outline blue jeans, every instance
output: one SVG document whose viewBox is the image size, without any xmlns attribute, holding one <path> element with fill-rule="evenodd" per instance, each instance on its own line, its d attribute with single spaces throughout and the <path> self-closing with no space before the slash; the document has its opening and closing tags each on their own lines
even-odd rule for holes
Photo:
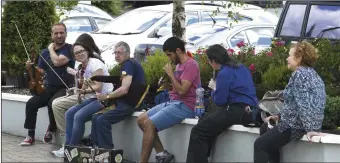
<svg viewBox="0 0 340 163">
<path fill-rule="evenodd" d="M 147 114 L 149 118 L 155 126 L 158 132 L 171 127 L 182 122 L 184 119 L 189 118 L 194 118 L 195 116 L 195 112 L 184 104 L 183 102 L 175 100 L 172 100 L 165 102 L 158 105 L 147 111 Z"/>
<path fill-rule="evenodd" d="M 66 129 L 66 140 L 65 144 L 68 145 L 79 145 L 83 136 L 85 128 L 85 124 L 86 122 L 91 120 L 93 114 L 103 109 L 105 107 L 95 98 L 91 98 L 84 101 L 80 104 L 78 104 L 72 107 L 65 113 Z"/>
<path fill-rule="evenodd" d="M 121 100 L 117 100 L 115 103 L 115 107 L 114 109 L 102 114 L 97 114 L 93 116 L 92 121 L 91 138 L 92 142 L 100 148 L 113 149 L 114 145 L 112 139 L 112 134 L 111 129 L 112 129 L 111 125 L 122 121 L 133 114 L 135 109 Z"/>
</svg>

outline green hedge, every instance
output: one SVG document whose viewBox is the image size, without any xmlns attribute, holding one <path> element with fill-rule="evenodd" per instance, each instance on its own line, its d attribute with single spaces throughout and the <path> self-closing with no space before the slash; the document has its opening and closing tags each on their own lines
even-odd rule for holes
<svg viewBox="0 0 340 163">
<path fill-rule="evenodd" d="M 327 129 L 331 130 L 340 129 L 340 97 L 327 97 L 326 105 L 325 108 L 323 125 L 323 129 Z"/>
<path fill-rule="evenodd" d="M 29 54 L 33 46 L 38 52 L 47 47 L 51 41 L 51 29 L 52 25 L 58 21 L 55 9 L 55 2 L 51 1 L 8 1 L 4 7 L 4 11 L 2 17 L 2 29 L 1 27 L 2 40 L 1 44 L 2 48 L 2 69 L 7 71 L 11 75 L 17 75 L 23 72 L 25 68 L 25 63 L 27 60 L 27 56 L 18 33 L 14 24 L 15 21 L 17 25 L 23 38 L 23 39 Z"/>
</svg>

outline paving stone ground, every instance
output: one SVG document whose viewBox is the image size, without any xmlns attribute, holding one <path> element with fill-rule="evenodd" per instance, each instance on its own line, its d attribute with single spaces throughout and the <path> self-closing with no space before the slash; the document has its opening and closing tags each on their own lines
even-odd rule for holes
<svg viewBox="0 0 340 163">
<path fill-rule="evenodd" d="M 63 162 L 63 159 L 53 156 L 51 152 L 53 150 L 59 149 L 60 147 L 56 145 L 50 144 L 44 144 L 44 143 L 40 141 L 36 141 L 34 145 L 32 146 L 24 146 L 24 147 L 17 145 L 24 140 L 24 137 L 21 137 L 8 134 L 4 133 L 1 133 L 2 137 L 1 143 L 2 149 L 2 162 L 59 162 Z"/>
</svg>

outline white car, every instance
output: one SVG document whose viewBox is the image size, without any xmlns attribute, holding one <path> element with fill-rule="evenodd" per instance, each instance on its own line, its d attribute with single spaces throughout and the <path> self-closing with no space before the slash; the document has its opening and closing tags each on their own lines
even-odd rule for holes
<svg viewBox="0 0 340 163">
<path fill-rule="evenodd" d="M 106 61 L 107 65 L 112 66 L 116 64 L 112 52 L 113 45 L 120 41 L 124 41 L 129 44 L 131 51 L 131 57 L 133 57 L 135 46 L 141 42 L 151 42 L 156 40 L 160 37 L 171 33 L 171 29 L 173 4 L 166 5 L 161 5 L 144 7 L 132 10 L 120 16 L 102 28 L 95 32 L 90 33 L 99 47 L 103 51 L 102 56 L 105 61 Z M 239 22 L 250 22 L 275 23 L 278 21 L 278 17 L 258 7 L 249 5 L 234 9 L 242 16 L 236 16 Z M 218 8 L 213 5 L 204 5 L 186 4 L 185 7 L 187 25 L 199 22 L 212 21 L 211 14 Z M 212 17 L 216 22 L 221 21 L 226 22 L 228 19 L 228 10 L 220 9 L 220 13 Z M 75 41 L 77 37 L 68 37 L 67 42 L 71 43 Z"/>
<path fill-rule="evenodd" d="M 73 32 L 79 32 L 81 33 L 94 31 L 105 26 L 108 23 L 113 20 L 115 19 L 109 15 L 109 14 L 95 6 L 94 6 L 87 4 L 79 4 L 72 8 L 74 9 L 68 11 L 59 9 L 58 5 L 57 8 L 57 12 L 58 14 L 63 13 L 60 17 L 60 22 L 64 23 L 65 24 L 67 28 L 67 32 L 69 33 L 69 37 L 73 37 L 74 36 L 70 33 Z M 77 33 L 76 36 L 80 36 Z"/>
<path fill-rule="evenodd" d="M 194 52 L 201 47 L 206 47 L 210 45 L 217 44 L 222 44 L 227 48 L 235 49 L 235 53 L 240 50 L 237 46 L 238 43 L 242 41 L 250 45 L 255 47 L 255 54 L 266 48 L 269 48 L 271 44 L 271 40 L 274 35 L 276 25 L 272 24 L 245 23 L 241 23 L 234 25 L 231 27 L 226 24 L 213 24 L 209 22 L 201 22 L 203 23 L 198 23 L 187 26 L 187 30 L 186 32 L 187 38 L 186 51 Z M 143 43 L 136 46 L 134 57 L 139 61 L 144 59 L 146 55 L 152 54 L 158 49 L 162 50 L 163 43 L 171 36 L 171 34 L 161 38 L 156 41 L 149 43 Z"/>
<path fill-rule="evenodd" d="M 97 30 L 101 28 L 113 20 L 115 20 L 111 17 L 104 17 L 104 16 L 87 13 L 74 13 L 66 16 L 62 15 L 63 19 L 59 22 L 61 22 L 65 24 L 67 28 L 67 32 L 70 34 L 71 32 L 75 32 L 82 33 L 91 32 Z M 72 35 L 69 37 L 73 37 Z"/>
</svg>

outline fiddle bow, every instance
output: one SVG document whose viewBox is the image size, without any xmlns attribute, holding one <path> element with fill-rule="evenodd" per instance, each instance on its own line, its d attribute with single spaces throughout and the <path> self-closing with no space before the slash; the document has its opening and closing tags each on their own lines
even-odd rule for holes
<svg viewBox="0 0 340 163">
<path fill-rule="evenodd" d="M 30 79 L 29 84 L 29 88 L 31 93 L 34 94 L 40 95 L 44 92 L 43 77 L 42 73 L 36 65 L 35 62 L 36 51 L 35 51 L 34 47 L 32 47 L 32 51 L 33 63 L 31 66 L 27 66 L 26 68 Z M 28 59 L 29 60 L 31 61 L 30 57 L 27 51 L 26 47 L 22 38 L 19 30 L 16 24 L 15 25 L 18 32 L 23 45 Z"/>
</svg>

